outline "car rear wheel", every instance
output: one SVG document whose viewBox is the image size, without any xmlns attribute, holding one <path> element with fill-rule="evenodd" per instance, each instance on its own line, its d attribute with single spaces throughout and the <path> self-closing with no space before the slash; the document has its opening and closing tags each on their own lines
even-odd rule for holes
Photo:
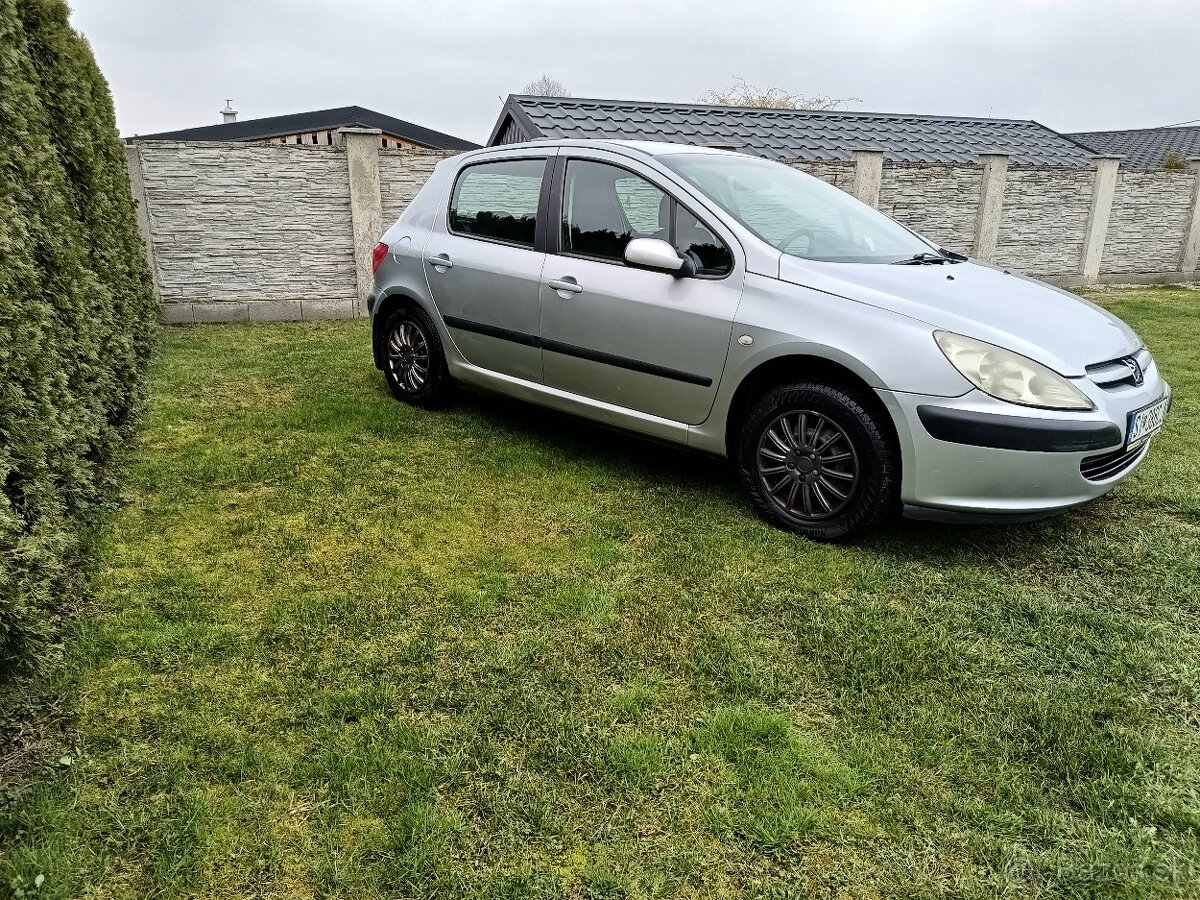
<svg viewBox="0 0 1200 900">
<path fill-rule="evenodd" d="M 451 384 L 440 339 L 435 327 L 423 310 L 414 307 L 402 309 L 392 314 L 385 325 L 384 338 L 384 373 L 391 392 L 398 399 L 417 406 L 428 408 L 439 406 L 447 399 Z"/>
<path fill-rule="evenodd" d="M 773 388 L 754 406 L 742 425 L 738 446 L 739 473 L 759 514 L 777 527 L 820 541 L 838 540 L 866 528 L 896 506 L 899 484 L 899 460 L 883 410 L 850 390 L 817 383 L 796 383 Z"/>
</svg>

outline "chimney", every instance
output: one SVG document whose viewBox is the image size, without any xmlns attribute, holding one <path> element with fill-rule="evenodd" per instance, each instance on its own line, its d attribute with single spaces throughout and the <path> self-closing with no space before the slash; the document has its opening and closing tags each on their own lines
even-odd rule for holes
<svg viewBox="0 0 1200 900">
<path fill-rule="evenodd" d="M 223 120 L 223 124 L 230 124 L 236 122 L 238 113 L 232 108 L 231 101 L 227 99 L 225 108 L 221 112 Z"/>
</svg>

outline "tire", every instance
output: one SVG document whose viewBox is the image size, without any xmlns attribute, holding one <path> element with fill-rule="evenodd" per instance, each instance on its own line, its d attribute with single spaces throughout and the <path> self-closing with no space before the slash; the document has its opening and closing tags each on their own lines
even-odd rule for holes
<svg viewBox="0 0 1200 900">
<path fill-rule="evenodd" d="M 405 307 L 390 315 L 384 327 L 384 373 L 389 389 L 396 399 L 423 408 L 433 408 L 443 405 L 449 397 L 453 385 L 447 369 L 442 343 L 436 328 L 426 313 L 418 307 Z"/>
<path fill-rule="evenodd" d="M 771 389 L 753 406 L 741 426 L 737 448 L 738 471 L 759 516 L 781 529 L 819 541 L 834 541 L 862 531 L 898 507 L 900 459 L 885 412 L 851 390 L 818 383 L 792 383 Z"/>
</svg>

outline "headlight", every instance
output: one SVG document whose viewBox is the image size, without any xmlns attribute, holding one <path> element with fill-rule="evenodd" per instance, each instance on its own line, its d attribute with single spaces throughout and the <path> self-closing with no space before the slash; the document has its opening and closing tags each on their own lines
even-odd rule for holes
<svg viewBox="0 0 1200 900">
<path fill-rule="evenodd" d="M 936 331 L 934 336 L 940 348 L 950 362 L 963 376 L 980 390 L 998 399 L 1017 404 L 1050 409 L 1077 410 L 1095 409 L 1093 403 L 1070 381 L 1052 370 L 1024 356 L 994 345 L 950 332 Z"/>
</svg>

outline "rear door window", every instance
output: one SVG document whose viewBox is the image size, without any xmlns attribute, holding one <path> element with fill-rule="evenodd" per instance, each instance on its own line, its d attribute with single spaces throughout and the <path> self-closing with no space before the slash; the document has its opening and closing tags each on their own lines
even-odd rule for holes
<svg viewBox="0 0 1200 900">
<path fill-rule="evenodd" d="M 449 212 L 449 228 L 456 234 L 530 247 L 534 247 L 539 202 L 546 163 L 544 159 L 522 159 L 480 163 L 465 168 L 459 175 L 452 195 Z"/>
</svg>

